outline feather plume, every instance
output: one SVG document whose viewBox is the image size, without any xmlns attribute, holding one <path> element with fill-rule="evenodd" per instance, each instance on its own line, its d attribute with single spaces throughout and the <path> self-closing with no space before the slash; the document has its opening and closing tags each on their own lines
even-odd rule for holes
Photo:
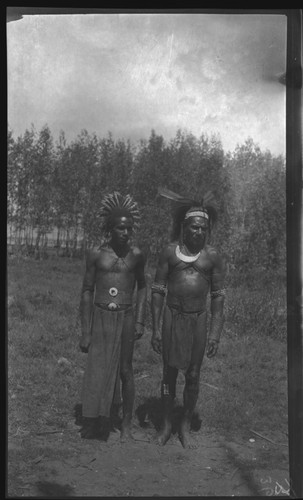
<svg viewBox="0 0 303 500">
<path fill-rule="evenodd" d="M 140 214 L 137 203 L 133 199 L 128 193 L 124 198 L 119 192 L 116 191 L 112 193 L 105 195 L 101 203 L 100 208 L 98 215 L 106 220 L 104 221 L 103 226 L 106 227 L 108 222 L 106 221 L 112 214 L 116 209 L 121 209 L 127 211 L 134 221 L 134 225 L 137 226 L 140 218 Z"/>
<path fill-rule="evenodd" d="M 205 207 L 209 205 L 216 206 L 216 201 L 214 195 L 210 190 L 205 193 L 201 200 L 197 200 L 185 197 L 182 196 L 166 188 L 158 187 L 158 195 L 162 196 L 175 202 L 180 205 L 197 206 Z"/>
<path fill-rule="evenodd" d="M 197 204 L 198 202 L 192 199 L 186 197 L 182 197 L 182 196 L 166 188 L 163 188 L 159 187 L 158 190 L 158 194 L 161 196 L 176 202 L 183 205 L 188 205 Z"/>
<path fill-rule="evenodd" d="M 201 201 L 202 206 L 205 206 L 213 204 L 214 206 L 216 203 L 216 201 L 214 196 L 212 192 L 213 191 L 207 191 L 207 192 L 203 197 Z"/>
<path fill-rule="evenodd" d="M 202 208 L 208 212 L 210 219 L 210 223 L 209 230 L 211 231 L 212 226 L 216 223 L 217 219 L 217 203 L 215 199 L 214 194 L 210 190 L 205 193 L 201 200 L 197 200 L 185 197 L 182 196 L 166 188 L 158 187 L 158 195 L 159 195 L 172 201 L 175 202 L 175 206 L 173 216 L 173 223 L 172 240 L 178 239 L 181 231 L 182 231 L 182 222 L 184 219 L 186 212 L 191 208 Z"/>
</svg>

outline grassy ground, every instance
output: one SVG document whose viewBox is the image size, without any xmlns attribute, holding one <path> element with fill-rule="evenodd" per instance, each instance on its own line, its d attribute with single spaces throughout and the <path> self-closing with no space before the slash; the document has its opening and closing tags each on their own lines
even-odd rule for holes
<svg viewBox="0 0 303 500">
<path fill-rule="evenodd" d="M 80 390 L 87 356 L 78 351 L 79 332 L 78 309 L 84 262 L 60 258 L 38 261 L 27 259 L 11 258 L 8 263 L 8 324 L 7 339 L 8 373 L 8 437 L 25 437 L 31 433 L 55 432 L 61 429 L 67 431 L 71 418 L 80 402 Z M 211 360 L 205 358 L 201 375 L 201 388 L 197 410 L 204 429 L 214 430 L 229 439 L 254 437 L 251 429 L 276 442 L 287 442 L 286 304 L 284 300 L 285 290 L 273 285 L 272 289 L 252 290 L 238 287 L 228 290 L 226 306 L 226 325 L 217 357 Z M 143 422 L 148 413 L 155 413 L 153 420 L 157 427 L 159 420 L 159 400 L 161 376 L 161 359 L 150 348 L 150 315 L 145 336 L 136 345 L 134 355 L 134 369 L 136 384 L 135 412 L 137 420 Z M 22 458 L 26 461 L 37 460 L 40 452 L 27 441 L 26 448 L 15 450 L 13 446 L 9 449 L 9 480 L 12 490 L 16 484 Z M 177 399 L 182 404 L 183 374 L 178 377 Z M 49 454 L 59 455 L 60 450 L 50 449 Z M 148 276 L 149 283 L 153 275 L 152 269 Z"/>
</svg>

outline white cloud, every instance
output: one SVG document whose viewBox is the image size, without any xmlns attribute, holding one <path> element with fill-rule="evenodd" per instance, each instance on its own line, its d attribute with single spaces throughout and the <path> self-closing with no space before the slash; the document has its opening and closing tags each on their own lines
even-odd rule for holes
<svg viewBox="0 0 303 500">
<path fill-rule="evenodd" d="M 7 34 L 8 46 L 8 122 L 18 135 L 33 123 L 39 128 L 47 122 L 55 135 L 62 128 L 68 137 L 73 137 L 83 128 L 103 136 L 108 130 L 126 137 L 140 137 L 140 133 L 149 135 L 152 128 L 169 138 L 179 128 L 186 128 L 195 134 L 217 132 L 221 134 L 224 147 L 230 149 L 250 136 L 264 148 L 270 148 L 274 153 L 284 152 L 285 114 L 285 88 L 273 78 L 285 71 L 286 21 L 282 16 L 174 15 L 105 14 L 99 15 L 43 16 L 26 16 L 23 20 L 8 24 Z"/>
</svg>

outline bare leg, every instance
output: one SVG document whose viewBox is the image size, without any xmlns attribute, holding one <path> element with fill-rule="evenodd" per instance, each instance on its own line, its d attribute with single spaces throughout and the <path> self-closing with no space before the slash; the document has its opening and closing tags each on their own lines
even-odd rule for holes
<svg viewBox="0 0 303 500">
<path fill-rule="evenodd" d="M 131 424 L 133 408 L 135 393 L 134 381 L 132 368 L 131 367 L 126 371 L 125 369 L 121 374 L 122 385 L 123 409 L 123 418 L 121 426 L 121 442 L 125 442 L 133 439 L 131 432 Z"/>
<path fill-rule="evenodd" d="M 158 435 L 156 439 L 156 443 L 162 446 L 166 444 L 169 439 L 171 435 L 172 427 L 172 416 L 175 394 L 176 385 L 176 381 L 178 373 L 177 369 L 169 367 L 165 367 L 161 390 L 161 394 L 164 416 L 163 424 L 161 430 Z"/>
<path fill-rule="evenodd" d="M 180 440 L 184 448 L 196 448 L 198 445 L 194 439 L 190 435 L 190 431 L 191 421 L 195 407 L 197 402 L 199 391 L 199 381 L 200 369 L 192 366 L 186 374 L 186 381 L 183 395 L 184 409 L 184 415 L 181 423 L 180 434 Z"/>
<path fill-rule="evenodd" d="M 184 411 L 184 415 L 181 423 L 180 434 L 180 440 L 184 448 L 196 448 L 198 445 L 194 438 L 190 434 L 191 421 L 197 402 L 199 391 L 199 387 L 200 371 L 203 359 L 206 343 L 206 314 L 200 314 L 196 328 L 199 333 L 194 336 L 194 340 L 192 348 L 192 358 L 191 363 L 186 373 L 185 380 L 186 378 L 183 395 Z"/>
<path fill-rule="evenodd" d="M 121 428 L 121 424 L 120 411 L 121 405 L 119 404 L 114 403 L 111 408 L 110 418 L 111 420 L 111 427 L 113 431 L 116 431 L 116 429 L 120 429 Z"/>
<path fill-rule="evenodd" d="M 161 388 L 161 394 L 163 413 L 163 421 L 161 429 L 156 438 L 156 444 L 164 446 L 170 437 L 172 430 L 172 417 L 174 402 L 176 391 L 176 382 L 178 373 L 178 369 L 169 366 L 168 363 L 171 338 L 171 330 L 172 314 L 169 308 L 165 308 L 164 321 L 162 331 L 162 346 L 163 368 L 163 378 Z"/>
</svg>

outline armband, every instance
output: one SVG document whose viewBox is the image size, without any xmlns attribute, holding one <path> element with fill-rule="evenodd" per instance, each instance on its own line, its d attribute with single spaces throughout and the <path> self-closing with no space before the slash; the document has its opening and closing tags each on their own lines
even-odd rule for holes
<svg viewBox="0 0 303 500">
<path fill-rule="evenodd" d="M 213 299 L 217 297 L 224 296 L 226 295 L 226 289 L 221 289 L 219 290 L 213 291 L 210 293 L 211 299 Z"/>
<path fill-rule="evenodd" d="M 159 293 L 161 295 L 165 296 L 167 289 L 166 285 L 161 284 L 157 283 L 152 283 L 151 288 L 151 293 Z"/>
</svg>

